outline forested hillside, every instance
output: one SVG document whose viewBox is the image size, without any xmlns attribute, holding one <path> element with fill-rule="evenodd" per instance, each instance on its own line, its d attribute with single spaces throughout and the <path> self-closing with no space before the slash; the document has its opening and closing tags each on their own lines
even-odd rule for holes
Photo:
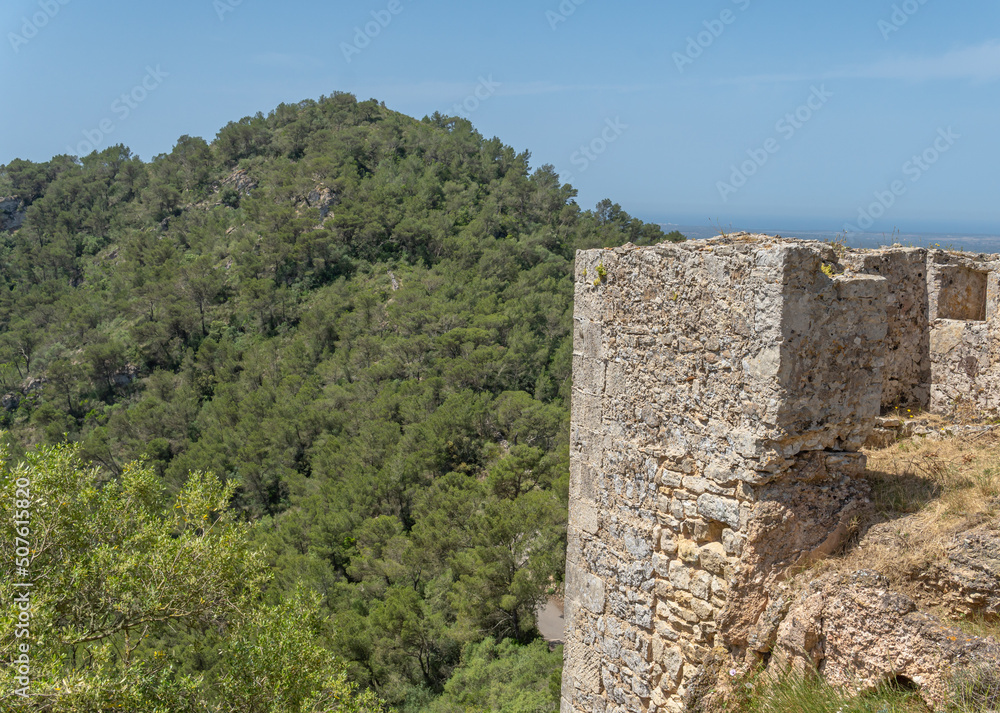
<svg viewBox="0 0 1000 713">
<path fill-rule="evenodd" d="M 15 160 L 0 168 L 0 196 L 15 196 L 27 210 L 21 228 L 0 234 L 0 417 L 13 464 L 37 445 L 73 444 L 79 463 L 99 466 L 105 482 L 123 482 L 147 472 L 163 489 L 163 509 L 190 496 L 192 471 L 217 474 L 233 528 L 246 533 L 248 552 L 261 552 L 266 581 L 257 592 L 261 605 L 308 599 L 331 628 L 317 645 L 347 663 L 347 676 L 400 709 L 450 711 L 474 706 L 543 711 L 555 706 L 561 657 L 536 639 L 534 608 L 562 579 L 567 501 L 574 251 L 583 248 L 684 239 L 632 218 L 609 200 L 585 212 L 549 165 L 530 171 L 528 155 L 477 133 L 467 121 L 437 115 L 418 121 L 344 93 L 229 123 L 211 143 L 184 135 L 171 152 L 144 163 L 122 145 L 81 158 L 59 156 L 44 164 Z M 151 628 L 148 641 L 128 656 L 165 657 L 176 674 L 227 681 L 219 620 L 194 617 Z M 491 690 L 497 678 L 517 681 L 506 690 Z"/>
</svg>

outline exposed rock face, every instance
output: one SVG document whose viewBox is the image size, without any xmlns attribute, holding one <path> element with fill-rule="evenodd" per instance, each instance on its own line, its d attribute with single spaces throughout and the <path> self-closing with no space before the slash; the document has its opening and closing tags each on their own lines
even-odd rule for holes
<svg viewBox="0 0 1000 713">
<path fill-rule="evenodd" d="M 941 560 L 899 572 L 902 578 L 917 585 L 913 594 L 919 603 L 945 608 L 955 617 L 970 616 L 1000 617 L 1000 520 L 953 534 Z M 897 521 L 874 525 L 859 542 L 859 548 L 876 549 L 890 556 L 906 547 L 906 542 L 900 540 L 899 533 L 906 523 Z"/>
<path fill-rule="evenodd" d="M 867 503 L 867 482 L 860 478 L 864 472 L 864 457 L 859 454 L 837 454 L 813 453 L 804 457 L 802 467 L 795 471 L 796 482 L 776 482 L 760 492 L 759 501 L 751 512 L 746 544 L 730 585 L 728 602 L 717 619 L 723 642 L 735 653 L 745 650 L 764 654 L 772 649 L 777 626 L 789 603 L 780 585 L 790 569 L 804 566 L 830 555 L 840 547 L 846 538 L 850 521 Z"/>
<path fill-rule="evenodd" d="M 1000 663 L 1000 646 L 997 642 L 967 635 L 958 629 L 946 627 L 935 617 L 919 612 L 912 599 L 890 590 L 886 578 L 871 572 L 861 571 L 849 576 L 830 574 L 815 579 L 792 605 L 778 628 L 771 669 L 780 672 L 790 669 L 799 672 L 820 670 L 828 682 L 859 693 L 899 677 L 904 677 L 918 686 L 922 696 L 933 706 L 948 702 L 949 683 L 954 672 L 987 660 Z"/>
<path fill-rule="evenodd" d="M 942 653 L 935 648 L 954 634 L 915 610 L 914 601 L 887 591 L 878 577 L 853 581 L 825 578 L 799 598 L 786 580 L 791 572 L 837 550 L 866 499 L 865 458 L 857 452 L 871 435 L 883 405 L 942 403 L 956 393 L 986 411 L 1000 412 L 1000 341 L 992 331 L 1000 322 L 1000 263 L 935 251 L 896 249 L 841 255 L 828 245 L 742 235 L 688 244 L 579 252 L 577 258 L 569 532 L 566 579 L 566 639 L 562 711 L 680 711 L 700 703 L 722 661 L 772 660 L 772 666 L 817 667 L 834 682 L 881 680 L 890 670 L 926 687 L 928 700 L 940 700 L 946 675 L 932 667 L 961 662 L 960 654 L 994 656 L 994 644 L 978 640 Z M 938 577 L 984 610 L 995 605 L 989 536 L 958 544 Z M 868 616 L 881 641 L 858 659 L 838 629 L 865 625 Z"/>
<path fill-rule="evenodd" d="M 946 561 L 929 573 L 928 580 L 934 582 L 934 587 L 943 594 L 943 603 L 958 613 L 1000 617 L 1000 521 L 992 527 L 981 527 L 956 537 L 948 551 Z"/>
<path fill-rule="evenodd" d="M 0 198 L 0 231 L 12 231 L 20 228 L 23 223 L 26 212 L 26 208 L 21 200 L 16 197 L 9 197 L 5 198 Z"/>
<path fill-rule="evenodd" d="M 228 176 L 222 180 L 221 185 L 232 188 L 242 195 L 247 196 L 257 187 L 258 183 L 243 169 L 236 169 Z"/>
<path fill-rule="evenodd" d="M 318 207 L 321 219 L 325 219 L 331 211 L 339 202 L 339 195 L 335 193 L 330 189 L 324 186 L 319 186 L 308 194 L 306 201 L 307 205 L 311 207 Z"/>
<path fill-rule="evenodd" d="M 5 411 L 10 412 L 17 410 L 20 403 L 20 395 L 15 393 L 8 393 L 0 397 L 0 405 Z"/>
</svg>

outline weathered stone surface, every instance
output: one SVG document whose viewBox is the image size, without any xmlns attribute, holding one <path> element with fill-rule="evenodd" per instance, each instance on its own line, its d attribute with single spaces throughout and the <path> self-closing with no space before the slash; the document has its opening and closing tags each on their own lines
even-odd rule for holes
<svg viewBox="0 0 1000 713">
<path fill-rule="evenodd" d="M 1000 521 L 990 526 L 983 526 L 957 536 L 948 550 L 945 562 L 935 568 L 931 576 L 936 575 L 936 587 L 943 595 L 944 603 L 957 613 L 985 615 L 992 617 L 1000 616 Z"/>
<path fill-rule="evenodd" d="M 779 586 L 789 568 L 829 555 L 840 543 L 836 535 L 846 536 L 846 522 L 864 506 L 868 490 L 866 481 L 849 475 L 861 475 L 857 471 L 845 476 L 843 470 L 847 464 L 840 462 L 832 469 L 828 453 L 800 455 L 787 479 L 773 483 L 762 490 L 751 514 L 746 541 L 731 581 L 726 608 L 719 616 L 720 631 L 728 645 L 740 649 L 761 638 L 758 623 L 779 592 Z"/>
<path fill-rule="evenodd" d="M 603 613 L 606 601 L 604 581 L 598 577 L 583 571 L 576 567 L 572 568 L 568 567 L 566 580 L 567 598 L 596 614 Z"/>
<path fill-rule="evenodd" d="M 829 682 L 859 693 L 901 676 L 915 683 L 928 704 L 937 705 L 946 703 L 951 672 L 984 662 L 1000 665 L 1000 644 L 994 640 L 976 637 L 945 626 L 936 618 L 920 612 L 912 600 L 890 590 L 886 579 L 872 573 L 860 572 L 850 576 L 828 574 L 815 580 L 792 606 L 779 627 L 770 670 L 775 674 L 791 669 L 802 672 L 820 669 Z"/>
<path fill-rule="evenodd" d="M 740 502 L 732 498 L 727 498 L 710 494 L 703 494 L 698 499 L 698 513 L 705 517 L 728 525 L 737 530 L 740 526 Z"/>
<path fill-rule="evenodd" d="M 955 618 L 971 616 L 1000 617 L 1000 518 L 953 533 L 946 545 L 941 559 L 928 563 L 914 563 L 896 573 L 904 580 L 918 585 L 909 592 L 918 602 L 947 610 Z M 905 519 L 872 526 L 857 545 L 861 549 L 878 551 L 887 557 L 904 561 L 908 543 L 898 535 L 906 527 Z"/>
<path fill-rule="evenodd" d="M 5 198 L 0 198 L 0 231 L 12 231 L 20 228 L 26 215 L 26 209 L 24 204 L 18 197 L 7 197 Z"/>
<path fill-rule="evenodd" d="M 887 331 L 884 355 L 882 402 L 884 408 L 913 405 L 927 407 L 930 379 L 930 352 L 927 326 L 929 319 L 929 300 L 927 282 L 927 250 L 918 248 L 889 248 L 867 251 L 848 251 L 840 260 L 845 267 L 861 273 L 881 276 L 888 281 L 888 290 L 886 298 Z"/>
<path fill-rule="evenodd" d="M 1000 412 L 1000 316 L 997 308 L 1000 303 L 1000 256 L 992 255 L 961 254 L 937 250 L 928 253 L 927 270 L 931 375 L 930 382 L 930 409 L 941 414 L 957 412 L 966 417 L 995 416 Z"/>
<path fill-rule="evenodd" d="M 963 408 L 1000 417 L 1000 258 L 901 248 L 844 252 L 825 244 L 743 235 L 683 244 L 582 251 L 576 255 L 569 537 L 566 585 L 567 638 L 562 710 L 677 711 L 714 688 L 713 670 L 781 648 L 789 665 L 830 665 L 840 654 L 826 650 L 828 624 L 812 621 L 819 600 L 794 599 L 786 582 L 789 573 L 834 552 L 845 539 L 852 516 L 866 504 L 865 458 L 857 452 L 879 426 L 887 443 L 898 426 L 880 417 L 883 408 L 911 404 L 948 412 Z M 981 612 L 995 612 L 996 541 L 986 535 L 956 544 L 934 580 Z M 859 603 L 883 618 L 886 641 L 936 641 L 904 598 L 888 594 Z M 850 604 L 833 596 L 833 615 L 850 625 Z M 929 682 L 931 699 L 940 685 L 923 670 L 927 657 L 912 670 Z"/>
<path fill-rule="evenodd" d="M 699 559 L 703 568 L 714 575 L 724 576 L 729 563 L 729 559 L 726 553 L 723 545 L 719 542 L 715 542 L 704 546 L 699 549 Z"/>
</svg>

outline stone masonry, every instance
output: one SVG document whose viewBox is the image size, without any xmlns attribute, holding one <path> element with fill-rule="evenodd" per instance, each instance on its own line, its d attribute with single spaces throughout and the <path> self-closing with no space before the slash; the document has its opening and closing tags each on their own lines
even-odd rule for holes
<svg viewBox="0 0 1000 713">
<path fill-rule="evenodd" d="M 994 353 L 1000 263 L 993 258 L 903 248 L 846 252 L 825 244 L 743 235 L 682 244 L 583 251 L 577 255 L 569 533 L 566 578 L 566 638 L 562 712 L 684 711 L 711 661 L 721 654 L 733 660 L 767 660 L 789 605 L 777 594 L 788 570 L 830 553 L 840 544 L 851 517 L 866 503 L 865 458 L 859 452 L 882 410 L 908 403 L 944 411 L 965 403 L 990 414 L 1000 410 L 1000 360 Z"/>
</svg>

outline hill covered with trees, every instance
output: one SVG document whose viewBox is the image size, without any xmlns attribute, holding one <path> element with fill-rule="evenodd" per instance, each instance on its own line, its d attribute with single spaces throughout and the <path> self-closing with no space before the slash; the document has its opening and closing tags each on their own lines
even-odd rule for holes
<svg viewBox="0 0 1000 713">
<path fill-rule="evenodd" d="M 229 123 L 211 143 L 184 135 L 170 152 L 145 163 L 121 145 L 80 158 L 59 156 L 44 164 L 15 160 L 0 168 L 0 197 L 11 195 L 25 212 L 21 227 L 0 235 L 0 419 L 8 447 L 5 489 L 28 454 L 42 474 L 56 461 L 91 484 L 77 493 L 58 478 L 38 477 L 76 510 L 50 517 L 73 533 L 131 487 L 141 493 L 122 521 L 147 520 L 178 542 L 187 530 L 167 515 L 195 497 L 204 519 L 234 533 L 247 561 L 231 562 L 208 542 L 204 561 L 219 567 L 219 582 L 206 588 L 209 614 L 148 621 L 144 641 L 132 646 L 128 627 L 103 629 L 86 642 L 53 598 L 48 644 L 54 657 L 45 679 L 53 710 L 75 710 L 57 690 L 60 670 L 96 686 L 131 666 L 153 667 L 169 690 L 214 690 L 205 705 L 223 706 L 227 680 L 238 696 L 257 672 L 234 668 L 233 656 L 264 666 L 251 652 L 285 630 L 344 665 L 340 672 L 317 667 L 296 703 L 241 704 L 241 710 L 312 710 L 320 690 L 340 691 L 367 705 L 347 680 L 403 710 L 449 711 L 475 706 L 542 711 L 556 705 L 561 656 L 536 639 L 534 608 L 562 579 L 565 544 L 572 339 L 573 260 L 576 249 L 683 239 L 630 216 L 610 200 L 583 211 L 550 165 L 531 171 L 528 154 L 479 135 L 466 120 L 435 115 L 419 121 L 340 93 Z M 94 604 L 114 611 L 132 598 L 127 580 L 141 576 L 109 550 L 106 566 L 122 568 L 122 598 L 104 601 L 93 583 Z M 60 550 L 78 559 L 100 545 Z M 503 691 L 490 682 L 498 676 L 518 682 Z M 287 605 L 291 600 L 303 611 L 296 627 Z M 0 504 L 6 524 L 13 502 Z"/>
</svg>

